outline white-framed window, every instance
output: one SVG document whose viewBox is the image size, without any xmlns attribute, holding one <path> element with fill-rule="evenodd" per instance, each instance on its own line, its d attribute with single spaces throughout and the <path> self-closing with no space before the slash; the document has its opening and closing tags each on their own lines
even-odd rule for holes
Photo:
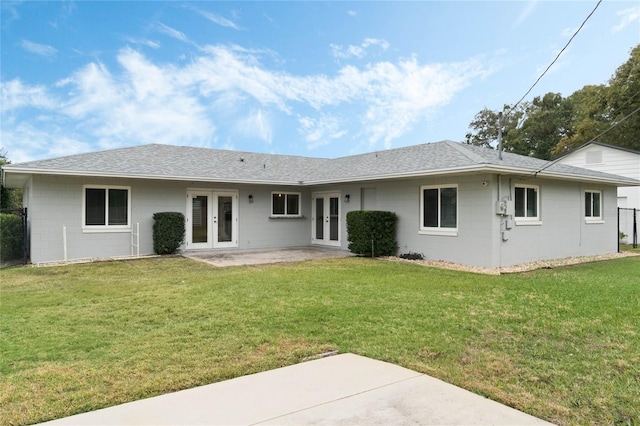
<svg viewBox="0 0 640 426">
<path fill-rule="evenodd" d="M 587 222 L 602 222 L 602 191 L 596 190 L 585 190 L 585 218 Z"/>
<path fill-rule="evenodd" d="M 301 193 L 287 192 L 272 192 L 271 215 L 274 216 L 300 216 L 301 208 Z"/>
<path fill-rule="evenodd" d="M 82 220 L 82 225 L 84 230 L 107 231 L 130 230 L 131 204 L 130 200 L 131 192 L 130 187 L 120 186 L 90 185 L 83 185 Z"/>
<path fill-rule="evenodd" d="M 515 218 L 517 224 L 540 224 L 539 186 L 535 185 L 516 184 L 514 189 Z"/>
<path fill-rule="evenodd" d="M 420 233 L 457 236 L 458 221 L 457 223 L 458 210 L 457 205 L 458 186 L 454 184 L 441 185 L 420 186 Z"/>
</svg>

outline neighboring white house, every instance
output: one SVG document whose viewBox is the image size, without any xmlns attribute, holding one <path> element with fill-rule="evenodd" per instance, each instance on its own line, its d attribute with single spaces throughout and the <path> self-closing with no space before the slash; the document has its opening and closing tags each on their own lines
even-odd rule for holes
<svg viewBox="0 0 640 426">
<path fill-rule="evenodd" d="M 399 253 L 420 252 L 427 258 L 486 267 L 498 267 L 539 260 L 617 252 L 616 188 L 640 184 L 634 179 L 508 153 L 499 154 L 495 150 L 446 141 L 331 159 L 327 159 L 152 144 L 2 166 L 6 187 L 24 188 L 24 203 L 29 212 L 30 257 L 33 263 L 82 258 L 102 258 L 131 255 L 138 232 L 140 254 L 153 253 L 152 229 L 154 212 L 179 211 L 187 218 L 185 250 L 241 250 L 318 245 L 347 249 L 346 215 L 349 211 L 365 209 L 393 211 L 398 215 L 397 234 Z"/>
<path fill-rule="evenodd" d="M 560 163 L 618 175 L 640 180 L 640 151 L 632 150 L 598 142 L 590 142 L 568 153 L 556 160 Z M 619 187 L 617 193 L 617 206 L 624 209 L 635 209 L 640 210 L 640 186 L 632 187 Z M 620 231 L 627 235 L 627 239 L 633 235 L 633 218 L 631 210 L 621 211 L 620 220 Z M 640 217 L 640 212 L 635 213 Z M 638 216 L 636 221 L 640 221 Z"/>
</svg>

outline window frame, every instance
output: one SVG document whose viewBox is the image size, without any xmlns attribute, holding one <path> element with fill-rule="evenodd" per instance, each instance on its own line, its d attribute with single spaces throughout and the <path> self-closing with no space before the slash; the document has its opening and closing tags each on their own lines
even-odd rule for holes
<svg viewBox="0 0 640 426">
<path fill-rule="evenodd" d="M 584 206 L 585 208 L 584 212 L 585 222 L 588 223 L 604 223 L 603 216 L 603 191 L 594 189 L 586 189 L 584 192 L 584 198 L 585 202 Z M 587 215 L 587 194 L 591 194 L 591 213 L 593 213 L 593 194 L 598 194 L 599 198 L 599 216 Z"/>
<path fill-rule="evenodd" d="M 107 185 L 97 185 L 87 184 L 82 186 L 82 228 L 83 232 L 131 232 L 131 186 Z M 105 225 L 86 225 L 87 191 L 89 189 L 105 189 L 105 217 Z M 127 190 L 127 223 L 123 225 L 109 225 L 109 190 Z"/>
<path fill-rule="evenodd" d="M 279 218 L 297 218 L 302 217 L 302 196 L 301 192 L 281 191 L 271 191 L 271 204 L 270 217 Z M 284 213 L 280 214 L 274 212 L 274 196 L 279 195 L 277 194 L 283 195 L 285 199 L 284 202 Z M 288 213 L 289 209 L 289 195 L 293 195 L 297 196 L 297 214 L 292 214 Z"/>
<path fill-rule="evenodd" d="M 419 205 L 420 212 L 419 217 L 419 234 L 430 235 L 457 236 L 459 228 L 459 184 L 454 184 L 424 185 L 420 186 Z M 442 214 L 441 193 L 442 189 L 455 189 L 456 193 L 455 218 L 456 223 L 454 227 L 442 227 Z M 425 190 L 431 190 L 438 189 L 437 204 L 437 219 L 438 227 L 428 227 L 424 226 L 424 217 L 425 213 L 424 206 L 424 194 Z"/>
<path fill-rule="evenodd" d="M 540 185 L 524 184 L 514 184 L 514 194 L 513 198 L 514 202 L 514 211 L 513 215 L 516 225 L 542 225 L 541 214 L 540 189 Z M 536 216 L 526 216 L 528 209 L 528 204 L 527 189 L 534 189 L 536 197 L 535 196 L 536 204 Z M 524 208 L 525 216 L 517 216 L 517 206 L 518 204 L 516 198 L 518 188 L 521 188 L 525 190 L 525 203 Z"/>
</svg>

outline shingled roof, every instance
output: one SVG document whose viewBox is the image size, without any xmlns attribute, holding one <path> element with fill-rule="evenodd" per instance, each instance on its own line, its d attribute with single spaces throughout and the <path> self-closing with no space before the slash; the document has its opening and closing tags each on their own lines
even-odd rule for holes
<svg viewBox="0 0 640 426">
<path fill-rule="evenodd" d="M 570 166 L 509 153 L 502 153 L 502 159 L 496 150 L 448 141 L 443 141 L 332 159 L 256 153 L 204 148 L 151 144 L 8 165 L 4 167 L 5 176 L 10 178 L 12 174 L 37 174 L 121 177 L 150 179 L 269 184 L 300 185 L 361 181 L 459 173 L 488 172 L 546 177 L 561 179 L 595 181 L 623 186 L 640 184 L 635 180 L 611 174 Z"/>
</svg>

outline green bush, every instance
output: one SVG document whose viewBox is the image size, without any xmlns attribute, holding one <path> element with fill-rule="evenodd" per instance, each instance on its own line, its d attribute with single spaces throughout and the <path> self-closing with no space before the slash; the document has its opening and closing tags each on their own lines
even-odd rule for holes
<svg viewBox="0 0 640 426">
<path fill-rule="evenodd" d="M 347 214 L 347 228 L 349 245 L 348 247 L 350 251 L 356 254 L 375 257 L 382 256 L 395 255 L 398 248 L 396 237 L 396 230 L 397 216 L 394 212 L 380 211 L 352 211 Z"/>
<path fill-rule="evenodd" d="M 154 252 L 159 255 L 174 254 L 183 242 L 185 234 L 185 218 L 183 214 L 178 212 L 160 212 L 153 215 L 154 222 L 153 229 L 153 236 Z"/>
<path fill-rule="evenodd" d="M 19 215 L 0 213 L 0 260 L 3 261 L 21 258 L 23 255 L 23 240 L 22 219 Z"/>
</svg>

